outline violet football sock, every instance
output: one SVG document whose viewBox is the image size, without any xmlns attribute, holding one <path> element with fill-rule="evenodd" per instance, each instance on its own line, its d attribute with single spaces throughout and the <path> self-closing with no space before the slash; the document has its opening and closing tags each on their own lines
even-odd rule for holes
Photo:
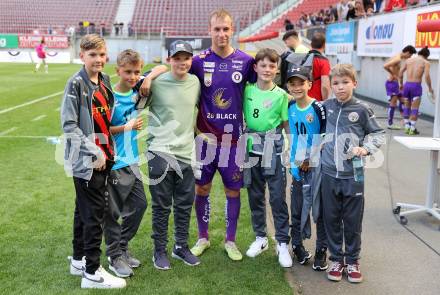
<svg viewBox="0 0 440 295">
<path fill-rule="evenodd" d="M 411 117 L 413 117 L 415 118 L 416 121 L 418 117 L 418 111 L 420 110 L 416 109 L 411 109 Z"/>
<path fill-rule="evenodd" d="M 392 125 L 393 124 L 393 120 L 395 111 L 395 106 L 389 106 L 388 111 L 388 125 Z"/>
<path fill-rule="evenodd" d="M 235 242 L 236 233 L 241 204 L 239 195 L 238 197 L 232 197 L 226 196 L 226 230 L 226 241 L 230 241 Z"/>
<path fill-rule="evenodd" d="M 205 197 L 206 196 L 202 196 L 196 195 L 195 198 L 195 208 L 197 220 L 198 225 L 199 239 L 204 238 L 208 239 L 208 231 L 210 215 L 210 202 L 209 195 Z"/>
<path fill-rule="evenodd" d="M 410 108 L 409 108 L 405 106 L 403 106 L 403 118 L 405 119 L 409 119 L 410 113 Z"/>
<path fill-rule="evenodd" d="M 398 107 L 399 109 L 399 111 L 403 118 L 403 110 L 404 104 L 403 103 L 399 101 Z"/>
</svg>

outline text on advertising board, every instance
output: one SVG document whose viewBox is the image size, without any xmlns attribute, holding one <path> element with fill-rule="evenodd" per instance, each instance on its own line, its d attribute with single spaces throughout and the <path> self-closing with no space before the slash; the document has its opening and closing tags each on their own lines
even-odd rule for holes
<svg viewBox="0 0 440 295">
<path fill-rule="evenodd" d="M 368 40 L 372 40 L 372 42 L 367 42 L 367 44 L 391 44 L 391 42 L 393 34 L 394 27 L 394 23 L 376 25 L 373 21 L 371 25 L 372 26 L 369 26 L 365 32 L 367 41 Z"/>
<path fill-rule="evenodd" d="M 440 37 L 439 32 L 419 32 L 416 28 L 416 36 L 415 47 L 417 48 L 421 48 L 427 46 L 433 48 L 439 48 L 440 46 Z M 417 15 L 417 23 L 427 20 L 438 20 L 440 15 L 440 11 L 433 11 L 435 12 L 422 13 Z"/>
</svg>

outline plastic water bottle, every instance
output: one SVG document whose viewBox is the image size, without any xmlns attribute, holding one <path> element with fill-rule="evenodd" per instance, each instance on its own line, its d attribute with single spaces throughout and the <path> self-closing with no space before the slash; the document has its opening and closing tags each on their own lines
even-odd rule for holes
<svg viewBox="0 0 440 295">
<path fill-rule="evenodd" d="M 354 180 L 357 182 L 363 182 L 364 180 L 364 174 L 363 161 L 362 157 L 356 156 L 355 155 L 352 159 L 353 170 L 354 176 Z"/>
<path fill-rule="evenodd" d="M 48 137 L 47 136 L 46 141 L 51 144 L 56 145 L 61 143 L 61 140 L 57 137 Z"/>
</svg>

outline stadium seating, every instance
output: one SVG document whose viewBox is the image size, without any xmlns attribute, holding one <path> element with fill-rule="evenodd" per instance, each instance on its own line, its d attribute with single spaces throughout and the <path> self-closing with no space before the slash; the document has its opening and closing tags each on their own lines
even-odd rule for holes
<svg viewBox="0 0 440 295">
<path fill-rule="evenodd" d="M 149 33 L 156 34 L 162 31 L 170 35 L 185 35 L 202 36 L 207 35 L 207 28 L 208 16 L 210 12 L 217 8 L 222 7 L 231 12 L 235 19 L 240 21 L 240 28 L 243 29 L 250 23 L 271 10 L 272 6 L 277 5 L 284 1 L 278 0 L 236 0 L 222 1 L 200 0 L 158 0 L 140 1 L 138 0 L 132 22 L 135 29 L 139 33 Z"/>
<path fill-rule="evenodd" d="M 335 6 L 339 1 L 337 0 L 305 0 L 297 6 L 287 11 L 280 17 L 270 24 L 263 29 L 260 33 L 264 33 L 284 30 L 284 21 L 287 17 L 293 24 L 301 17 L 302 13 L 308 14 L 320 11 L 322 9 L 327 9 L 331 5 Z"/>
<path fill-rule="evenodd" d="M 240 22 L 240 29 L 244 29 L 248 25 L 270 11 L 274 7 L 285 0 L 222 0 L 218 1 L 206 0 L 137 0 L 132 22 L 132 28 L 141 34 L 158 34 L 162 31 L 170 35 L 201 36 L 207 35 L 207 21 L 209 13 L 215 9 L 222 7 L 231 12 L 235 19 Z M 111 32 L 120 1 L 120 0 L 20 0 L 0 0 L 0 33 L 32 33 L 37 32 L 47 34 L 49 27 L 58 34 L 64 34 L 67 28 L 72 26 L 78 29 L 78 23 L 82 21 L 94 22 L 97 33 L 102 23 L 107 32 Z"/>
<path fill-rule="evenodd" d="M 49 26 L 58 33 L 64 34 L 65 29 L 71 26 L 77 27 L 80 21 L 86 21 L 95 23 L 97 30 L 103 23 L 108 33 L 111 30 L 118 6 L 120 0 L 36 0 L 0 0 L 0 32 L 5 33 L 33 33 L 36 29 L 41 33 L 47 33 Z"/>
</svg>

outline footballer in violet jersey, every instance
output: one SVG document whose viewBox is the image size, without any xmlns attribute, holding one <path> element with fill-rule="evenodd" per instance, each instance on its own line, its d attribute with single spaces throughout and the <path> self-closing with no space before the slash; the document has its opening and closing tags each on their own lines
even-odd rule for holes
<svg viewBox="0 0 440 295">
<path fill-rule="evenodd" d="M 202 84 L 201 91 L 200 107 L 197 119 L 197 128 L 199 133 L 210 133 L 215 135 L 219 144 L 223 135 L 226 131 L 228 133 L 232 131 L 232 143 L 236 143 L 241 135 L 243 126 L 243 116 L 242 112 L 244 87 L 247 81 L 255 82 L 256 78 L 256 74 L 253 69 L 253 65 L 254 61 L 252 57 L 237 49 L 230 55 L 225 58 L 220 57 L 210 49 L 209 49 L 194 57 L 190 72 L 198 77 Z M 228 124 L 232 124 L 232 130 L 224 127 Z"/>
</svg>

